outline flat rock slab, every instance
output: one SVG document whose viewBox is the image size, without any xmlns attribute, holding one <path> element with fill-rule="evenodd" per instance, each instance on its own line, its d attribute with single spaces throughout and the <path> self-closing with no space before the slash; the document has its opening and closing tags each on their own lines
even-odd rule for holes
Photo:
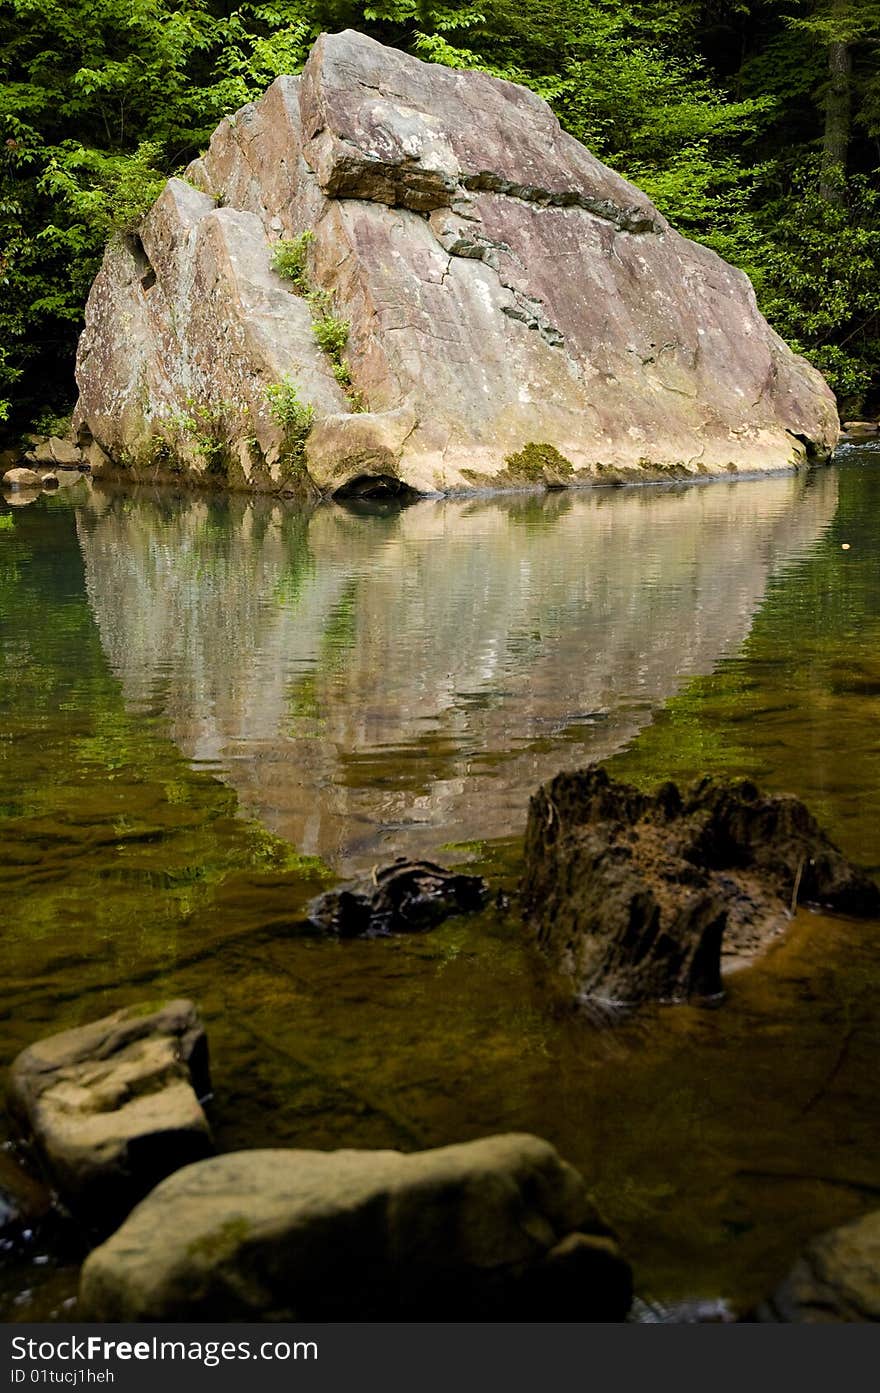
<svg viewBox="0 0 880 1393">
<path fill-rule="evenodd" d="M 407 1155 L 392 1151 L 252 1151 L 221 1156 L 187 1168 L 162 1183 L 131 1215 L 119 1231 L 91 1254 L 82 1271 L 80 1312 L 90 1320 L 341 1320 L 447 1319 L 621 1320 L 632 1302 L 630 1271 L 590 1200 L 580 1175 L 546 1142 L 532 1136 L 509 1134 Z"/>
<path fill-rule="evenodd" d="M 349 30 L 318 37 L 300 77 L 279 76 L 262 99 L 225 118 L 183 180 L 172 179 L 138 230 L 110 245 L 89 297 L 76 366 L 80 397 L 73 424 L 131 478 L 204 478 L 249 488 L 337 490 L 376 476 L 428 493 L 495 487 L 549 487 L 785 469 L 830 454 L 840 433 L 834 397 L 818 372 L 786 346 L 760 315 L 749 279 L 706 247 L 679 236 L 647 198 L 564 131 L 548 105 L 526 88 L 480 73 L 427 63 Z M 309 235 L 303 289 L 320 290 L 349 330 L 344 353 L 354 395 L 348 393 L 314 339 L 310 304 L 273 270 L 272 244 Z M 295 460 L 265 393 L 288 377 L 315 414 L 313 434 Z"/>
<path fill-rule="evenodd" d="M 820 1236 L 810 1244 L 772 1297 L 759 1308 L 758 1318 L 765 1321 L 789 1323 L 847 1323 L 880 1321 L 880 1209 Z"/>
<path fill-rule="evenodd" d="M 388 936 L 397 933 L 420 932 L 434 927 L 447 917 L 481 909 L 488 899 L 488 886 L 481 877 L 452 872 L 430 862 L 401 859 L 360 882 L 319 896 L 309 905 L 309 920 L 314 926 L 343 938 Z"/>
<path fill-rule="evenodd" d="M 39 1041 L 22 1052 L 11 1066 L 9 1092 L 11 1112 L 64 1201 L 91 1226 L 109 1231 L 159 1180 L 178 1168 L 209 1155 L 213 1149 L 208 1122 L 199 1100 L 210 1091 L 207 1039 L 195 1008 L 189 1001 L 175 1001 L 156 1009 L 127 1008 L 96 1022 Z"/>
<path fill-rule="evenodd" d="M 668 782 L 653 796 L 612 780 L 600 766 L 559 775 L 531 799 L 526 837 L 522 908 L 541 946 L 573 986 L 575 995 L 612 1001 L 667 1000 L 717 996 L 721 991 L 721 961 L 742 962 L 755 956 L 786 927 L 797 903 L 816 904 L 848 915 L 880 917 L 880 890 L 867 873 L 852 865 L 829 839 L 803 804 L 793 797 L 763 796 L 753 784 L 701 781 L 684 791 Z"/>
</svg>

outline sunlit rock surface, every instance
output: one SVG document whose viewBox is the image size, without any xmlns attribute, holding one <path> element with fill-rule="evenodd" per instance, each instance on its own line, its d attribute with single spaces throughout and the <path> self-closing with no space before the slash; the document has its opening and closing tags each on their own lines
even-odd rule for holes
<svg viewBox="0 0 880 1393">
<path fill-rule="evenodd" d="M 607 168 L 562 129 L 547 105 L 529 90 L 488 76 L 421 62 L 352 31 L 319 38 L 301 77 L 279 77 L 262 99 L 224 120 L 185 181 L 172 178 L 138 233 L 110 247 L 92 290 L 78 356 L 79 430 L 138 478 L 183 469 L 193 477 L 257 489 L 309 484 L 269 410 L 265 388 L 289 377 L 318 418 L 305 461 L 312 484 L 330 492 L 363 475 L 396 478 L 421 491 L 586 482 L 619 478 L 782 469 L 832 449 L 839 432 L 834 400 L 822 377 L 768 328 L 745 275 L 671 229 L 645 195 Z M 310 305 L 271 269 L 271 243 L 311 232 L 307 275 L 351 326 L 346 360 L 364 412 L 358 414 L 313 337 Z"/>
<path fill-rule="evenodd" d="M 409 1154 L 386 1150 L 251 1150 L 225 1155 L 192 1167 L 157 1188 L 110 1240 L 91 1254 L 81 1274 L 82 1311 L 92 1320 L 321 1320 L 444 1319 L 623 1320 L 631 1302 L 631 1275 L 576 1170 L 561 1159 L 550 1144 L 534 1136 L 510 1134 Z"/>
<path fill-rule="evenodd" d="M 837 476 L 823 472 L 806 481 L 793 475 L 734 485 L 556 494 L 543 498 L 426 501 L 383 515 L 358 516 L 334 503 L 307 513 L 264 499 L 95 495 L 77 516 L 88 590 L 104 647 L 130 709 L 157 717 L 189 759 L 217 773 L 236 789 L 241 807 L 308 854 L 320 855 L 346 875 L 398 854 L 438 856 L 441 845 L 521 833 L 530 794 L 558 770 L 605 758 L 636 734 L 684 680 L 711 667 L 745 638 L 772 571 L 817 539 L 835 513 Z"/>
<path fill-rule="evenodd" d="M 93 1229 L 108 1233 L 159 1180 L 178 1168 L 206 1157 L 213 1149 L 209 1126 L 199 1100 L 210 1091 L 207 1038 L 196 1008 L 187 1000 L 175 1000 L 157 1009 L 154 1005 L 124 1009 L 100 1020 L 38 1040 L 16 1057 L 10 1069 L 9 1102 L 20 1130 L 67 1205 Z"/>
</svg>

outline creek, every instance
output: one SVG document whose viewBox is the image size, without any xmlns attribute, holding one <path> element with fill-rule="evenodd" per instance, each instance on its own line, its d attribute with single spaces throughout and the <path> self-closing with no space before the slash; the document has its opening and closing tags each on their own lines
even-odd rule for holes
<svg viewBox="0 0 880 1393">
<path fill-rule="evenodd" d="M 774 1285 L 809 1236 L 880 1204 L 876 1063 L 880 1050 L 880 926 L 802 912 L 761 962 L 731 977 L 720 1009 L 649 1007 L 613 1023 L 558 1008 L 518 919 L 515 891 L 528 796 L 548 776 L 596 759 L 641 786 L 708 773 L 740 775 L 804 799 L 848 856 L 880 870 L 880 450 L 844 446 L 832 467 L 801 475 L 725 483 L 421 501 L 408 506 L 327 503 L 307 512 L 275 499 L 144 490 L 126 493 L 81 482 L 24 506 L 0 505 L 0 773 L 3 1006 L 0 1012 L 0 1065 L 34 1039 L 138 1001 L 192 996 L 208 1024 L 215 1088 L 210 1111 L 220 1147 L 422 1147 L 505 1130 L 536 1131 L 583 1171 L 634 1265 L 639 1293 L 661 1303 L 717 1297 L 744 1308 Z M 302 933 L 303 908 L 322 888 L 403 853 L 474 867 L 510 893 L 511 903 L 412 937 L 342 944 Z M 0 1303 L 7 1321 L 70 1313 L 76 1265 L 38 1244 L 0 1256 Z"/>
</svg>

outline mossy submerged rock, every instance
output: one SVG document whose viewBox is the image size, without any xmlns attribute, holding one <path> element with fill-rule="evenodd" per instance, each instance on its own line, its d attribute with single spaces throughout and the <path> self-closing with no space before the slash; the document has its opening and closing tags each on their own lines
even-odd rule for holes
<svg viewBox="0 0 880 1393">
<path fill-rule="evenodd" d="M 753 956 L 784 928 L 796 903 L 813 903 L 850 915 L 880 917 L 880 890 L 870 876 L 851 864 L 832 843 L 803 804 L 791 796 L 763 796 L 752 783 L 703 780 L 683 791 L 667 782 L 653 796 L 611 779 L 603 768 L 593 765 L 584 770 L 560 774 L 531 799 L 526 834 L 522 908 L 540 943 L 578 996 L 620 1001 L 718 996 L 721 990 L 722 957 L 739 961 Z"/>
<path fill-rule="evenodd" d="M 568 484 L 781 469 L 830 454 L 839 433 L 834 398 L 817 371 L 788 348 L 761 317 L 747 276 L 674 231 L 642 192 L 611 171 L 564 131 L 546 103 L 521 85 L 420 60 L 350 30 L 319 36 L 300 77 L 279 76 L 262 99 L 225 118 L 184 179 L 172 179 L 136 233 L 112 242 L 90 293 L 76 367 L 81 398 L 74 419 L 131 478 L 161 477 L 276 490 L 286 485 L 284 425 L 273 417 L 267 392 L 289 380 L 316 418 L 301 485 L 331 492 L 375 471 L 421 492 Z M 321 352 L 305 290 L 312 288 L 334 320 L 334 352 Z M 273 269 L 272 247 L 280 240 L 298 244 L 296 284 Z M 347 429 L 342 423 L 357 404 L 370 420 Z"/>
<path fill-rule="evenodd" d="M 631 1273 L 587 1194 L 582 1178 L 548 1143 L 530 1135 L 509 1134 L 421 1152 L 264 1150 L 228 1154 L 191 1166 L 164 1181 L 130 1216 L 118 1232 L 90 1255 L 82 1271 L 79 1306 L 85 1318 L 95 1320 L 369 1320 L 426 1319 L 622 1320 L 631 1304 Z"/>
<path fill-rule="evenodd" d="M 822 1235 L 811 1242 L 772 1297 L 758 1308 L 758 1320 L 785 1323 L 856 1323 L 880 1321 L 880 1209 Z"/>
<path fill-rule="evenodd" d="M 209 1155 L 213 1149 L 208 1123 L 199 1100 L 210 1091 L 207 1040 L 197 1012 L 191 1002 L 180 1000 L 159 1007 L 125 1008 L 106 1018 L 38 1041 L 18 1055 L 10 1069 L 9 1098 L 11 1114 L 66 1204 L 93 1229 L 108 1233 L 158 1181 L 174 1170 Z"/>
</svg>

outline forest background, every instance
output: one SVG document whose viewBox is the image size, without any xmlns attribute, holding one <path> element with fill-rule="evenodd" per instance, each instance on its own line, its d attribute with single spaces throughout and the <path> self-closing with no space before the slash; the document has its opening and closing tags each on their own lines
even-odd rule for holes
<svg viewBox="0 0 880 1393">
<path fill-rule="evenodd" d="M 107 238 L 132 228 L 170 175 L 201 151 L 222 116 L 261 94 L 277 74 L 299 71 L 318 32 L 353 27 L 429 61 L 486 71 L 525 84 L 547 99 L 566 128 L 599 157 L 644 189 L 681 232 L 712 247 L 751 276 L 761 307 L 776 330 L 826 374 L 846 415 L 876 410 L 880 403 L 880 0 L 525 0 L 491 0 L 433 5 L 422 0 L 273 0 L 269 3 L 226 3 L 222 0 L 0 0 L 0 418 L 7 432 L 55 429 L 74 399 L 73 359 L 86 296 Z"/>
</svg>

